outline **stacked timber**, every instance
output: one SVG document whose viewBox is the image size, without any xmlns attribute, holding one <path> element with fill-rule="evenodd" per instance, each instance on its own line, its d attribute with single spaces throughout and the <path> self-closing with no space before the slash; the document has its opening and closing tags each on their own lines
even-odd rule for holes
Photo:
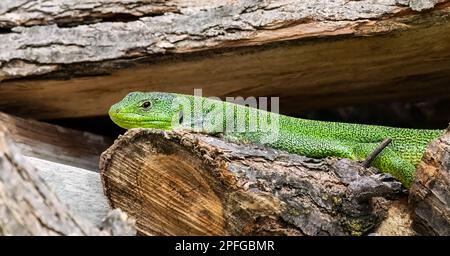
<svg viewBox="0 0 450 256">
<path fill-rule="evenodd" d="M 391 177 L 357 162 L 343 159 L 312 159 L 254 145 L 241 145 L 203 134 L 139 129 L 129 131 L 114 142 L 114 138 L 88 133 L 81 120 L 77 126 L 86 131 L 77 131 L 41 121 L 65 118 L 90 118 L 106 115 L 109 107 L 131 91 L 166 91 L 191 94 L 194 88 L 202 88 L 204 96 L 279 96 L 283 113 L 295 115 L 298 111 L 350 105 L 422 100 L 437 97 L 450 98 L 450 0 L 338 0 L 334 1 L 234 0 L 192 1 L 188 0 L 148 1 L 131 0 L 127 1 L 101 0 L 96 1 L 60 0 L 46 1 L 2 0 L 0 4 L 0 112 L 0 134 L 0 234 L 55 235 L 120 235 L 137 233 L 147 235 L 370 235 L 448 235 L 450 231 L 449 153 L 450 138 L 448 132 L 430 145 L 418 169 L 415 183 L 409 193 Z"/>
<path fill-rule="evenodd" d="M 166 91 L 192 94 L 194 88 L 202 88 L 205 96 L 279 96 L 283 113 L 295 114 L 302 110 L 365 103 L 427 99 L 437 95 L 448 95 L 450 79 L 450 0 L 357 0 L 314 1 L 254 0 L 231 0 L 193 1 L 189 0 L 147 1 L 134 0 L 126 1 L 100 0 L 96 1 L 58 0 L 41 2 L 22 0 L 2 0 L 0 6 L 0 111 L 36 119 L 67 118 L 105 115 L 109 107 L 131 91 Z"/>
<path fill-rule="evenodd" d="M 118 209 L 110 211 L 102 192 L 98 173 L 94 167 L 97 161 L 98 153 L 108 145 L 108 140 L 102 137 L 34 121 L 16 118 L 0 113 L 0 235 L 131 235 L 135 234 L 134 220 Z"/>
</svg>

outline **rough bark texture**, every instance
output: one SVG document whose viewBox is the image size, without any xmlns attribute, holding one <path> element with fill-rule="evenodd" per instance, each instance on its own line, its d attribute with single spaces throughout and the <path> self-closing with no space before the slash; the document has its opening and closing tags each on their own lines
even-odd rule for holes
<svg viewBox="0 0 450 256">
<path fill-rule="evenodd" d="M 346 160 L 328 159 L 316 160 L 271 149 L 247 145 L 236 145 L 208 135 L 180 132 L 165 132 L 148 129 L 133 129 L 118 139 L 101 157 L 101 175 L 105 191 L 112 208 L 118 207 L 136 218 L 138 231 L 143 234 L 170 235 L 260 235 L 266 234 L 285 235 L 361 235 L 373 231 L 386 216 L 390 197 L 401 195 L 401 185 L 388 175 L 380 174 L 373 168 L 365 169 L 359 163 Z"/>
<path fill-rule="evenodd" d="M 110 105 L 121 98 L 130 90 L 155 90 L 192 93 L 192 87 L 203 88 L 205 94 L 219 96 L 236 95 L 281 96 L 284 112 L 308 108 L 394 99 L 398 100 L 422 98 L 449 92 L 448 86 L 450 70 L 449 22 L 450 2 L 445 0 L 366 0 L 354 1 L 342 0 L 290 1 L 286 0 L 192 1 L 187 0 L 167 1 L 92 1 L 60 0 L 46 1 L 13 0 L 0 3 L 0 78 L 3 82 L 0 87 L 0 109 L 12 113 L 39 118 L 51 118 L 104 115 Z"/>
<path fill-rule="evenodd" d="M 448 128 L 446 132 L 441 138 L 434 141 L 429 145 L 416 174 L 416 178 L 410 192 L 409 202 L 412 211 L 413 227 L 418 233 L 426 235 L 450 235 L 450 131 Z"/>
<path fill-rule="evenodd" d="M 4 0 L 0 5 L 0 26 L 7 27 L 58 24 L 67 26 L 79 24 L 86 24 L 109 20 L 115 17 L 124 20 L 136 20 L 144 16 L 157 16 L 169 12 L 180 14 L 187 12 L 187 8 L 198 8 L 202 6 L 222 8 L 231 2 L 214 0 L 210 1 L 150 0 L 145 1 L 135 0 L 120 1 L 114 0 L 83 1 L 77 0 L 47 0 L 41 1 L 19 0 Z M 284 6 L 283 11 L 294 16 L 300 17 L 309 15 L 317 18 L 335 20 L 344 19 L 375 18 L 392 11 L 396 8 L 402 8 L 409 7 L 413 10 L 418 11 L 433 8 L 436 3 L 446 2 L 442 0 L 397 0 L 393 1 L 385 0 L 379 1 L 375 4 L 369 1 L 346 1 L 311 1 L 307 2 L 283 1 L 252 1 L 246 0 L 235 3 L 234 9 L 240 13 L 251 13 L 245 17 L 250 17 L 254 11 L 268 12 Z M 273 12 L 275 14 L 267 13 L 263 14 L 274 19 L 277 13 Z M 305 10 L 305 13 L 297 13 L 299 10 Z M 205 17 L 208 19 L 219 17 Z M 341 9 L 342 5 L 347 8 Z"/>
<path fill-rule="evenodd" d="M 98 171 L 98 162 L 100 154 L 113 142 L 104 137 L 84 132 L 77 131 L 50 124 L 15 117 L 0 113 L 0 131 L 8 134 L 29 164 L 33 166 L 62 202 L 68 205 L 75 214 L 82 217 L 96 225 L 100 225 L 110 209 L 103 192 Z"/>
<path fill-rule="evenodd" d="M 121 235 L 132 234 L 133 229 L 132 225 L 133 223 L 125 218 L 119 218 L 115 217 L 119 213 L 113 213 L 105 220 L 105 224 L 102 231 L 96 228 L 93 224 L 73 215 L 65 205 L 59 201 L 57 197 L 39 176 L 35 168 L 31 166 L 21 154 L 19 150 L 5 132 L 0 131 L 0 235 L 112 235 Z M 117 226 L 131 226 L 127 229 L 118 229 Z"/>
</svg>

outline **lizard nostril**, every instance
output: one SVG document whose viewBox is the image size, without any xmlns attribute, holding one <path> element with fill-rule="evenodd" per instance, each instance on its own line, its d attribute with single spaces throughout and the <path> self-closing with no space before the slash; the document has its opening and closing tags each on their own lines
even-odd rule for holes
<svg viewBox="0 0 450 256">
<path fill-rule="evenodd" d="M 119 113 L 120 111 L 119 107 L 118 109 L 115 110 L 116 113 Z"/>
</svg>

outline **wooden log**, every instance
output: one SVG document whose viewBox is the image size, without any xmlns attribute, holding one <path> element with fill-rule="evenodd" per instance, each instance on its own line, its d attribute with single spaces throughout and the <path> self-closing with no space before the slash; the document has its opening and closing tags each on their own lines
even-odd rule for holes
<svg viewBox="0 0 450 256">
<path fill-rule="evenodd" d="M 0 132 L 6 134 L 14 143 L 20 153 L 27 162 L 36 169 L 39 175 L 51 188 L 62 202 L 68 205 L 74 213 L 86 219 L 96 225 L 100 225 L 110 210 L 104 195 L 98 171 L 98 163 L 100 154 L 113 142 L 107 138 L 85 132 L 77 131 L 50 124 L 15 117 L 0 113 Z"/>
<path fill-rule="evenodd" d="M 408 206 L 408 196 L 404 195 L 397 200 L 390 202 L 390 204 L 386 206 L 388 208 L 388 212 L 386 217 L 374 233 L 370 234 L 381 236 L 414 236 L 418 234 L 411 228 L 412 220 L 410 212 Z"/>
<path fill-rule="evenodd" d="M 169 132 L 147 129 L 132 129 L 115 141 L 114 145 L 102 154 L 100 163 L 101 177 L 108 200 L 112 207 L 119 207 L 135 218 L 138 232 L 142 234 L 167 235 L 357 235 L 371 233 L 387 215 L 388 198 L 392 199 L 401 194 L 401 184 L 388 175 L 379 173 L 375 168 L 363 168 L 361 164 L 350 160 L 329 158 L 320 160 L 308 158 L 254 145 L 239 145 L 206 135 L 179 131 Z"/>
<path fill-rule="evenodd" d="M 133 236 L 137 234 L 135 223 L 135 219 L 131 218 L 125 213 L 120 209 L 116 208 L 116 209 L 110 211 L 102 222 L 99 226 L 100 230 L 108 235 L 119 236 Z"/>
<path fill-rule="evenodd" d="M 98 171 L 98 163 L 100 154 L 108 147 L 112 144 L 112 140 L 106 137 L 101 136 L 65 128 L 58 126 L 32 120 L 14 117 L 0 112 L 0 131 L 6 131 L 16 143 L 21 151 L 26 156 L 36 158 L 94 171 Z"/>
<path fill-rule="evenodd" d="M 412 186 L 410 193 L 409 200 L 413 221 L 412 226 L 418 233 L 426 235 L 441 235 L 450 236 L 450 131 L 448 128 L 444 135 L 430 144 L 427 149 L 420 165 L 417 170 L 415 181 Z"/>
<path fill-rule="evenodd" d="M 331 106 L 399 100 L 427 99 L 433 96 L 449 93 L 450 66 L 449 23 L 450 0 L 417 0 L 411 1 L 373 0 L 263 1 L 254 0 L 200 1 L 181 0 L 157 1 L 121 1 L 104 0 L 87 3 L 74 0 L 59 0 L 45 2 L 5 0 L 0 5 L 0 110 L 41 119 L 106 115 L 108 107 L 132 90 L 192 93 L 192 88 L 204 88 L 204 95 L 225 96 L 280 96 L 283 113 L 296 113 L 300 110 Z"/>
<path fill-rule="evenodd" d="M 36 169 L 24 158 L 18 148 L 4 131 L 0 131 L 0 235 L 133 235 L 135 231 L 132 220 L 127 218 L 124 214 L 119 211 L 111 212 L 102 227 L 103 231 L 97 228 L 91 223 L 79 217 L 71 212 L 57 197 L 47 185 L 39 176 Z"/>
</svg>

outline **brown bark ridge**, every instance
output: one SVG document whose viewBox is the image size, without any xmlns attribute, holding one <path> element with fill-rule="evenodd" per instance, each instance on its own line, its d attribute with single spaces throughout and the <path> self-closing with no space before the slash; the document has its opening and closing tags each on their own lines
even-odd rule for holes
<svg viewBox="0 0 450 256">
<path fill-rule="evenodd" d="M 120 208 L 135 218 L 138 232 L 149 235 L 347 235 L 362 235 L 373 231 L 386 216 L 389 199 L 396 198 L 402 191 L 401 184 L 388 175 L 378 173 L 374 168 L 363 168 L 360 163 L 342 159 L 312 159 L 280 151 L 248 144 L 239 145 L 211 136 L 183 131 L 166 132 L 149 129 L 131 129 L 117 140 L 109 149 L 102 154 L 100 163 L 101 175 L 105 193 L 111 206 Z"/>
<path fill-rule="evenodd" d="M 204 88 L 204 95 L 225 96 L 265 96 L 276 95 L 282 97 L 282 108 L 285 112 L 344 104 L 370 103 L 375 101 L 424 99 L 449 92 L 450 62 L 449 27 L 450 0 L 345 0 L 327 1 L 247 0 L 205 1 L 176 0 L 162 1 L 122 1 L 104 0 L 92 2 L 73 0 L 32 1 L 28 0 L 3 0 L 0 4 L 0 110 L 10 113 L 42 119 L 105 115 L 109 106 L 120 99 L 129 91 L 164 91 L 191 93 L 193 88 Z"/>
<path fill-rule="evenodd" d="M 58 126 L 16 117 L 2 113 L 0 113 L 0 132 L 7 134 L 25 160 L 37 171 L 39 175 L 56 194 L 61 201 L 69 206 L 73 212 L 96 225 L 100 225 L 110 210 L 103 192 L 98 171 L 99 155 L 113 142 L 105 137 L 69 129 Z"/>
<path fill-rule="evenodd" d="M 39 176 L 36 169 L 24 158 L 18 148 L 5 131 L 0 131 L 0 235 L 111 235 L 113 234 L 118 235 L 133 234 L 133 221 L 124 217 L 118 218 L 117 215 L 121 216 L 120 211 L 113 212 L 106 218 L 102 231 L 89 222 L 72 214 L 70 210 L 62 203 L 59 200 L 55 194 Z M 130 227 L 127 229 L 116 228 L 124 225 Z"/>
<path fill-rule="evenodd" d="M 415 181 L 412 186 L 410 193 L 409 200 L 413 221 L 412 226 L 418 233 L 426 235 L 450 235 L 450 131 L 447 127 L 445 134 L 438 139 L 432 142 L 428 147 L 417 170 Z"/>
</svg>

